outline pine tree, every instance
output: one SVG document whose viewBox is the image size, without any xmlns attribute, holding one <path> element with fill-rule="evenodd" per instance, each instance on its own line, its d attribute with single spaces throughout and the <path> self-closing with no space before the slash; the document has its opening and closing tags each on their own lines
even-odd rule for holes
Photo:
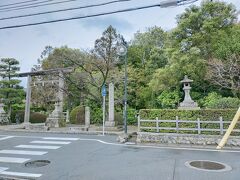
<svg viewBox="0 0 240 180">
<path fill-rule="evenodd" d="M 0 96 L 1 100 L 7 107 L 7 109 L 9 117 L 10 117 L 12 109 L 12 105 L 15 104 L 21 103 L 24 96 L 24 92 L 22 87 L 19 84 L 21 81 L 15 78 L 17 73 L 20 69 L 19 65 L 19 61 L 13 58 L 2 58 L 0 61 L 0 78 L 1 76 L 0 85 Z"/>
</svg>

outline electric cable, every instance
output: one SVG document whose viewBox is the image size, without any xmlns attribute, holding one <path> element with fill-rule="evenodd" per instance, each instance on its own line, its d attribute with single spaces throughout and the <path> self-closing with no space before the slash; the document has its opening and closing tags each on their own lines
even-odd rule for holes
<svg viewBox="0 0 240 180">
<path fill-rule="evenodd" d="M 27 0 L 29 1 L 24 1 L 16 3 L 5 4 L 0 6 L 1 7 L 3 7 L 15 5 L 22 4 L 30 2 L 40 1 L 38 0 Z"/>
<path fill-rule="evenodd" d="M 43 0 L 45 1 L 36 2 L 28 4 L 22 4 L 20 5 L 14 4 L 18 6 L 9 7 L 1 8 L 2 7 L 5 5 L 1 6 L 0 5 L 0 10 L 6 10 L 10 9 L 10 10 L 15 8 L 29 6 L 39 4 L 45 3 L 53 1 L 56 1 L 54 0 Z"/>
<path fill-rule="evenodd" d="M 55 2 L 49 3 L 36 5 L 28 6 L 25 5 L 25 6 L 17 8 L 7 10 L 4 8 L 1 9 L 0 7 L 0 12 L 9 12 L 13 11 L 26 9 L 39 7 L 53 5 L 66 3 L 75 1 L 79 1 L 77 0 L 63 0 L 65 1 Z"/>
<path fill-rule="evenodd" d="M 44 24 L 49 24 L 59 22 L 74 20 L 79 19 L 83 19 L 93 17 L 103 16 L 113 14 L 121 13 L 125 12 L 134 11 L 138 10 L 151 8 L 156 7 L 160 7 L 160 6 L 159 2 L 158 4 L 149 5 L 147 6 L 137 7 L 125 9 L 113 11 L 108 12 L 104 12 L 95 14 L 80 16 L 68 18 L 59 19 L 55 20 L 45 21 L 40 22 L 32 23 L 17 25 L 10 26 L 0 27 L 0 30 L 7 29 L 17 28 L 30 26 L 34 26 Z"/>
<path fill-rule="evenodd" d="M 89 5 L 76 7 L 63 9 L 56 10 L 43 12 L 35 13 L 31 14 L 27 14 L 23 15 L 15 16 L 0 18 L 0 21 L 5 20 L 11 19 L 15 19 L 34 16 L 41 15 L 43 15 L 53 13 L 62 12 L 75 10 L 89 8 L 103 6 L 111 4 L 124 2 L 131 1 L 133 0 L 115 0 L 113 1 L 112 1 L 96 4 Z"/>
<path fill-rule="evenodd" d="M 151 8 L 156 7 L 165 7 L 176 6 L 185 4 L 189 4 L 189 2 L 195 2 L 199 0 L 172 0 L 171 2 L 167 1 L 156 4 L 145 6 L 136 7 L 124 9 L 112 11 L 99 13 L 95 14 L 79 16 L 75 17 L 58 19 L 54 20 L 45 21 L 30 23 L 17 25 L 13 25 L 0 27 L 0 30 L 6 29 L 10 29 L 23 27 L 34 26 L 44 24 L 49 24 L 59 22 L 74 20 L 79 19 L 83 19 L 87 18 L 103 16 L 107 15 L 120 13 L 134 11 Z"/>
</svg>

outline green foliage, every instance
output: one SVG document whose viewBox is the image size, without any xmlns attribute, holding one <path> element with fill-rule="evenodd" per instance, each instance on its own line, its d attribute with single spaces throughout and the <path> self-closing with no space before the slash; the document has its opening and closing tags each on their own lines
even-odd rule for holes
<svg viewBox="0 0 240 180">
<path fill-rule="evenodd" d="M 16 79 L 13 78 L 20 69 L 19 67 L 19 63 L 16 59 L 12 58 L 2 58 L 0 61 L 1 62 L 0 67 L 0 78 L 1 76 L 2 80 L 0 80 L 0 98 L 7 107 L 8 114 L 10 115 L 12 110 L 12 105 L 15 104 L 21 104 L 25 94 L 22 87 L 19 85 L 20 81 Z"/>
<path fill-rule="evenodd" d="M 158 117 L 159 120 L 175 120 L 177 115 L 179 120 L 187 120 L 196 121 L 196 122 L 192 123 L 180 123 L 179 126 L 181 128 L 196 128 L 197 126 L 197 117 L 198 118 L 202 121 L 219 121 L 219 118 L 222 117 L 224 122 L 225 121 L 231 121 L 236 113 L 237 109 L 214 109 L 216 110 L 211 109 L 203 110 L 205 109 L 197 110 L 180 110 L 154 109 L 144 109 L 140 110 L 140 117 L 141 119 L 152 120 L 156 119 Z M 214 124 L 202 123 L 201 126 L 203 128 L 215 129 L 219 128 L 219 124 Z M 170 127 L 174 128 L 176 127 L 176 123 L 163 122 L 158 126 L 163 127 Z M 156 123 L 152 122 L 144 122 L 146 123 L 141 123 L 142 126 L 149 127 L 156 127 Z M 198 132 L 196 131 L 181 131 L 178 133 L 189 133 L 194 134 Z M 170 133 L 173 132 L 177 132 L 174 130 L 161 130 L 160 132 Z M 206 131 L 205 134 L 218 134 L 220 133 Z M 151 130 L 145 130 L 148 132 L 156 132 L 155 128 Z M 227 129 L 229 125 L 225 123 L 223 128 Z M 238 126 L 237 124 L 236 128 L 240 128 L 239 124 Z"/>
<path fill-rule="evenodd" d="M 206 106 L 207 108 L 218 109 L 222 109 L 237 108 L 240 106 L 240 100 L 239 98 L 225 97 L 224 98 L 220 98 L 216 99 Z"/>
<path fill-rule="evenodd" d="M 45 123 L 45 122 L 47 118 L 48 117 L 44 114 L 35 112 L 31 112 L 30 115 L 30 122 L 33 123 Z M 17 118 L 19 122 L 19 123 L 23 123 L 24 121 L 24 117 L 25 111 L 19 110 L 21 111 L 16 110 L 18 111 L 12 111 L 10 118 L 12 123 L 17 123 L 16 120 Z"/>
<path fill-rule="evenodd" d="M 98 124 L 98 125 L 102 124 L 102 108 L 94 107 L 95 108 L 91 108 L 91 116 L 90 114 L 91 118 L 91 124 Z"/>
<path fill-rule="evenodd" d="M 176 91 L 164 91 L 160 94 L 161 95 L 157 97 L 157 101 L 161 108 L 167 108 L 165 109 L 171 108 L 169 109 L 173 108 L 177 108 L 176 107 L 178 104 L 180 99 L 179 94 L 179 92 L 175 90 Z"/>
<path fill-rule="evenodd" d="M 78 106 L 74 108 L 70 113 L 70 123 L 73 124 L 77 124 L 78 123 L 77 120 L 77 115 L 80 114 L 85 115 L 85 107 L 83 106 Z"/>
<path fill-rule="evenodd" d="M 218 120 L 220 116 L 226 121 L 232 120 L 237 110 L 238 109 L 211 109 L 191 110 L 186 110 L 168 109 L 141 109 L 139 113 L 142 120 L 143 119 L 155 119 L 157 116 L 159 119 L 166 120 L 175 120 L 177 115 L 181 120 L 197 120 L 197 118 L 200 118 L 200 120 Z"/>
<path fill-rule="evenodd" d="M 128 118 L 127 119 L 127 124 L 130 125 L 137 125 L 137 117 L 136 110 L 131 108 L 128 108 L 127 111 Z"/>
</svg>

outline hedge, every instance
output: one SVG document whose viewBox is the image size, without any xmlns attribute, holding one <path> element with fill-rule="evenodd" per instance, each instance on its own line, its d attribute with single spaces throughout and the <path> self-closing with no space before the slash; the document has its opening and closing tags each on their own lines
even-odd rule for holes
<svg viewBox="0 0 240 180">
<path fill-rule="evenodd" d="M 141 119 L 151 120 L 156 119 L 157 116 L 159 120 L 175 120 L 177 115 L 179 120 L 193 120 L 197 121 L 198 117 L 201 121 L 219 121 L 219 117 L 223 117 L 223 121 L 231 121 L 236 113 L 237 109 L 209 109 L 191 110 L 187 110 L 165 109 L 143 109 L 139 111 L 139 114 Z M 196 123 L 180 123 L 179 126 L 181 128 L 185 127 L 186 128 L 194 128 L 196 127 Z M 219 124 L 202 124 L 201 128 L 202 127 L 207 128 L 219 128 Z M 175 127 L 175 123 L 167 123 L 167 122 L 160 123 L 161 128 L 162 127 Z M 148 127 L 155 127 L 156 125 L 155 123 L 151 122 L 147 122 L 145 123 L 141 123 L 141 125 Z M 161 132 L 171 133 L 176 131 L 174 130 L 161 130 Z M 189 133 L 193 134 L 197 133 L 196 131 L 192 132 L 188 131 L 182 131 L 179 133 Z M 208 132 L 204 131 L 203 134 L 218 134 L 220 133 L 212 132 Z M 156 130 L 143 130 L 145 131 L 152 132 L 156 132 Z M 224 128 L 227 129 L 228 125 L 229 124 L 224 124 Z M 240 129 L 240 125 L 239 124 L 235 127 L 239 129 Z M 238 133 L 233 133 L 236 134 Z"/>
<path fill-rule="evenodd" d="M 85 107 L 83 106 L 78 106 L 74 108 L 70 113 L 70 123 L 73 124 L 78 124 L 81 122 L 78 122 L 77 115 L 80 114 L 84 116 L 85 118 Z"/>
<path fill-rule="evenodd" d="M 31 112 L 30 115 L 30 122 L 33 123 L 45 123 L 46 119 L 47 119 L 47 115 L 41 113 L 35 112 Z M 12 111 L 11 115 L 10 119 L 11 117 L 11 122 L 14 123 L 16 123 L 16 118 L 18 118 L 19 122 L 20 123 L 24 122 L 24 116 L 25 112 L 23 111 Z"/>
</svg>

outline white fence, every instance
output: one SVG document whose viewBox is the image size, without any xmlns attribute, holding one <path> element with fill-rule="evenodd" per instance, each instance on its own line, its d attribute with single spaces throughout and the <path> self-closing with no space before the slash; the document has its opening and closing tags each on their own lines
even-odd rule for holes
<svg viewBox="0 0 240 180">
<path fill-rule="evenodd" d="M 156 117 L 157 118 L 153 120 L 145 119 L 141 119 L 139 115 L 138 118 L 138 132 L 144 131 L 148 131 L 150 130 L 152 132 L 161 133 L 161 130 L 165 130 L 174 131 L 174 133 L 179 133 L 183 134 L 185 130 L 186 131 L 189 131 L 194 132 L 198 134 L 202 134 L 202 132 L 216 132 L 219 134 L 223 135 L 224 133 L 227 129 L 223 127 L 226 127 L 225 123 L 226 124 L 230 125 L 231 121 L 224 121 L 222 117 L 221 117 L 216 121 L 212 121 L 200 120 L 199 118 L 196 120 L 180 120 L 177 115 L 175 120 L 161 120 Z M 218 128 L 206 128 L 207 124 L 208 125 L 210 124 L 214 125 L 215 124 L 219 125 Z M 182 123 L 191 125 L 190 124 L 195 126 L 194 128 L 186 127 L 181 127 L 183 126 Z M 149 123 L 154 124 L 155 122 L 155 126 L 146 126 L 146 123 Z M 233 132 L 240 132 L 240 129 L 234 129 Z M 167 122 L 168 123 L 174 124 L 174 126 L 172 125 L 167 126 Z M 145 123 L 145 127 L 144 125 L 141 125 Z M 162 127 L 161 124 L 164 124 Z M 188 133 L 186 134 L 190 134 L 192 133 Z"/>
</svg>

